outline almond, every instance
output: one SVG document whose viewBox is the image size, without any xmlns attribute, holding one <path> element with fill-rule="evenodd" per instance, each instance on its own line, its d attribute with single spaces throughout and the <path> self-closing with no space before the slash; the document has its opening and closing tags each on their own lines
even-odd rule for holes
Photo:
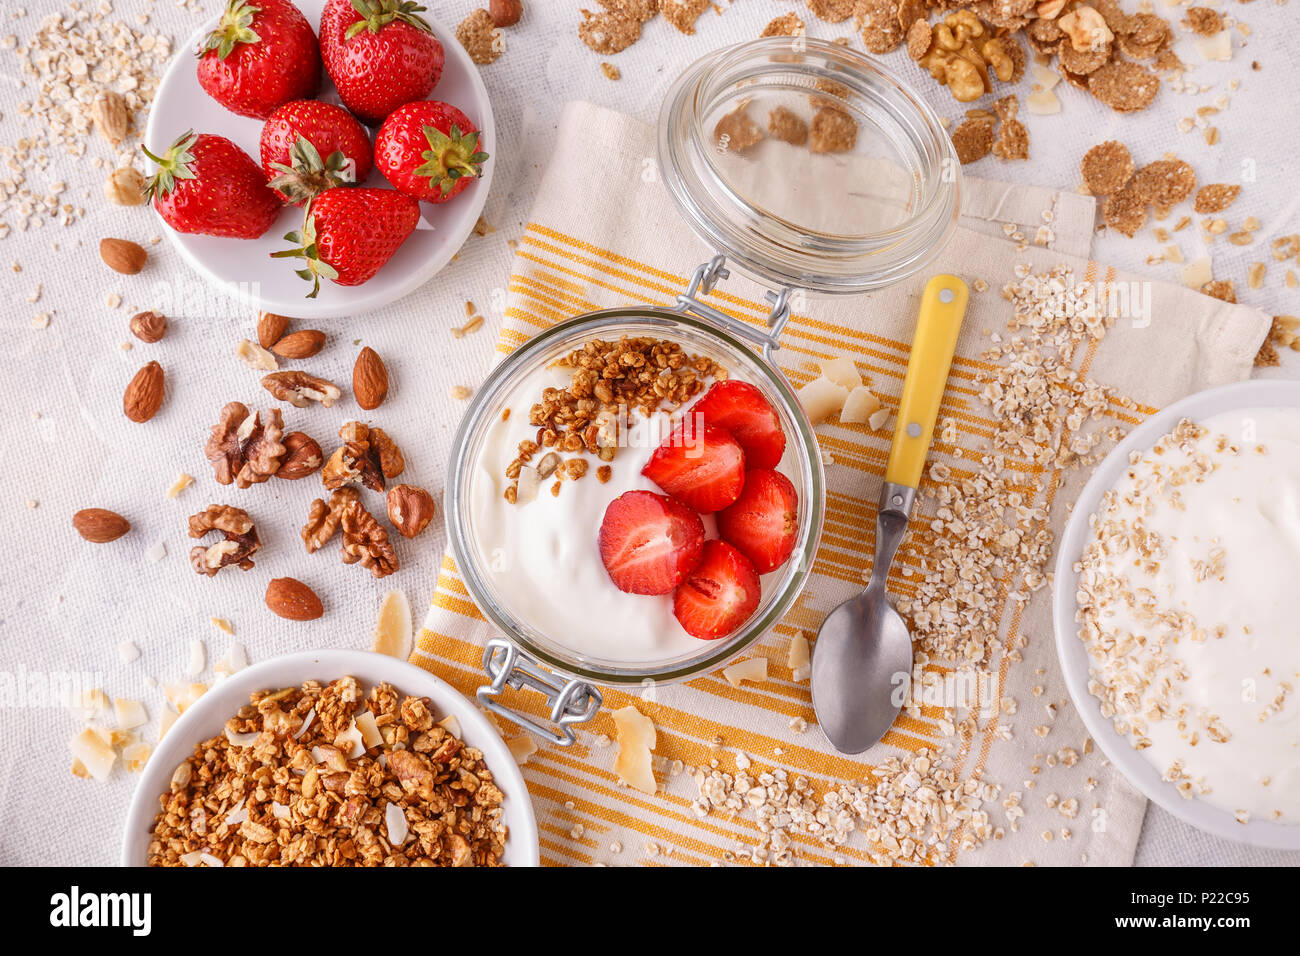
<svg viewBox="0 0 1300 956">
<path fill-rule="evenodd" d="M 110 90 L 105 90 L 96 97 L 91 106 L 91 118 L 97 131 L 111 144 L 116 145 L 124 139 L 131 126 L 132 120 L 131 112 L 126 98 L 120 93 Z"/>
<path fill-rule="evenodd" d="M 268 584 L 265 594 L 265 603 L 272 612 L 285 619 L 299 621 L 308 621 L 320 618 L 323 613 L 323 607 L 319 598 L 311 588 L 299 580 L 287 577 L 272 579 Z"/>
<path fill-rule="evenodd" d="M 138 273 L 143 269 L 148 257 L 146 250 L 135 242 L 117 238 L 105 238 L 100 241 L 99 251 L 102 259 L 110 268 L 122 274 L 132 275 Z"/>
<path fill-rule="evenodd" d="M 260 314 L 257 326 L 257 338 L 260 345 L 266 349 L 272 348 L 284 335 L 291 320 L 285 316 L 265 311 Z"/>
<path fill-rule="evenodd" d="M 138 423 L 146 422 L 154 416 L 162 404 L 165 384 L 163 369 L 157 361 L 151 361 L 140 369 L 132 379 L 125 390 L 123 401 L 124 414 L 131 420 Z"/>
<path fill-rule="evenodd" d="M 275 477 L 291 480 L 299 479 L 314 473 L 320 468 L 323 461 L 322 451 L 318 443 L 303 432 L 296 431 L 283 436 L 282 443 L 287 449 Z"/>
<path fill-rule="evenodd" d="M 95 543 L 107 543 L 123 536 L 132 528 L 127 519 L 112 511 L 100 508 L 90 508 L 81 510 L 75 513 L 72 520 L 74 527 L 85 540 Z"/>
<path fill-rule="evenodd" d="M 165 316 L 155 311 L 146 311 L 135 314 L 130 320 L 129 325 L 130 330 L 137 338 L 146 343 L 156 343 L 164 337 L 167 329 L 167 321 Z"/>
<path fill-rule="evenodd" d="M 382 359 L 373 349 L 366 347 L 358 354 L 353 373 L 353 389 L 358 405 L 365 410 L 373 410 L 383 403 L 388 393 L 389 381 L 387 369 Z"/>
<path fill-rule="evenodd" d="M 284 335 L 269 348 L 281 357 L 289 359 L 300 359 L 313 356 L 320 352 L 326 341 L 325 333 L 315 330 L 301 330 Z"/>
</svg>

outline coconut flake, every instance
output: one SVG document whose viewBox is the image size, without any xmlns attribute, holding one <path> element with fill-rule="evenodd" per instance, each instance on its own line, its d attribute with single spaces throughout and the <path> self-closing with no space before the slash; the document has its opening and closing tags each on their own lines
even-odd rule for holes
<svg viewBox="0 0 1300 956">
<path fill-rule="evenodd" d="M 87 728 L 73 738 L 69 745 L 75 760 L 79 762 L 87 773 L 98 782 L 104 782 L 108 777 L 117 758 L 111 746 L 94 728 Z"/>
<path fill-rule="evenodd" d="M 401 846 L 407 839 L 409 831 L 408 823 L 404 813 L 395 803 L 389 802 L 385 810 L 385 818 L 388 840 L 392 846 Z"/>
<path fill-rule="evenodd" d="M 839 357 L 820 364 L 821 377 L 850 390 L 862 385 L 862 379 L 854 361 L 847 357 Z"/>
<path fill-rule="evenodd" d="M 764 682 L 767 678 L 767 659 L 763 656 L 740 661 L 725 668 L 722 675 L 734 687 L 740 687 L 745 680 L 756 683 Z"/>
<path fill-rule="evenodd" d="M 305 734 L 315 718 L 316 712 L 313 707 L 305 716 L 301 728 L 293 735 L 295 740 L 300 739 Z"/>
<path fill-rule="evenodd" d="M 517 763 L 521 766 L 526 765 L 531 755 L 537 752 L 538 747 L 529 734 L 524 735 L 507 740 L 506 745 Z"/>
<path fill-rule="evenodd" d="M 188 660 L 184 670 L 185 676 L 192 678 L 199 676 L 206 667 L 206 650 L 202 641 L 197 639 L 190 642 Z"/>
<path fill-rule="evenodd" d="M 334 741 L 334 745 L 344 752 L 345 756 L 350 760 L 358 758 L 364 754 L 366 748 L 362 733 L 357 725 L 357 721 L 353 719 L 347 729 L 338 734 Z"/>
<path fill-rule="evenodd" d="M 815 425 L 821 423 L 842 408 L 849 394 L 849 388 L 836 383 L 825 377 L 820 377 L 810 381 L 798 390 L 797 396 L 809 419 Z"/>
<path fill-rule="evenodd" d="M 253 746 L 260 736 L 260 732 L 252 731 L 244 733 L 234 733 L 227 728 L 224 732 L 230 746 L 243 748 Z"/>
<path fill-rule="evenodd" d="M 249 818 L 249 813 L 246 806 L 246 798 L 241 798 L 232 808 L 230 813 L 225 818 L 224 823 L 228 826 L 234 827 L 246 822 Z"/>
<path fill-rule="evenodd" d="M 360 713 L 356 716 L 355 725 L 360 732 L 363 743 L 366 748 L 376 747 L 382 745 L 383 739 L 374 716 L 369 710 Z"/>
<path fill-rule="evenodd" d="M 656 732 L 652 721 L 629 704 L 611 714 L 617 728 L 618 750 L 614 765 L 615 773 L 621 782 L 644 793 L 652 795 L 656 792 L 657 784 L 653 773 L 652 752 L 657 742 Z"/>
<path fill-rule="evenodd" d="M 114 706 L 119 728 L 126 730 L 141 726 L 148 721 L 148 715 L 145 706 L 139 701 L 118 698 L 114 700 Z"/>
<path fill-rule="evenodd" d="M 444 729 L 455 738 L 462 739 L 462 729 L 459 720 L 455 714 L 449 714 L 439 721 L 437 725 Z"/>
</svg>

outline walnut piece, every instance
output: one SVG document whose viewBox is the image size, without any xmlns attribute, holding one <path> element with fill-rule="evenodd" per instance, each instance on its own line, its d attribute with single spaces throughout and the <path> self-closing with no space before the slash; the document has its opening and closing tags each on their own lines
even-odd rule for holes
<svg viewBox="0 0 1300 956">
<path fill-rule="evenodd" d="M 218 423 L 212 427 L 210 436 L 205 446 L 205 455 L 212 464 L 217 482 L 224 485 L 234 483 L 241 489 L 266 481 L 278 471 L 287 450 L 282 442 L 283 424 L 279 409 L 267 410 L 264 418 L 261 412 L 250 414 L 249 409 L 240 402 L 230 402 L 222 409 Z"/>
<path fill-rule="evenodd" d="M 260 549 L 261 543 L 256 527 L 245 510 L 231 506 L 213 504 L 188 519 L 189 535 L 193 538 L 201 538 L 213 531 L 222 532 L 223 540 L 209 546 L 196 546 L 190 551 L 191 564 L 199 574 L 211 577 L 227 566 L 237 565 L 241 570 L 249 570 L 255 565 L 250 557 Z"/>
<path fill-rule="evenodd" d="M 398 569 L 398 560 L 386 531 L 372 515 L 356 500 L 343 511 L 341 520 L 342 538 L 342 559 L 345 564 L 361 563 L 363 567 L 369 569 L 375 578 L 384 578 Z"/>
<path fill-rule="evenodd" d="M 404 459 L 397 445 L 382 429 L 370 427 L 361 422 L 348 422 L 338 431 L 343 443 L 331 456 L 322 469 L 322 481 L 327 489 L 333 490 L 348 484 L 360 484 L 372 490 L 382 492 L 385 488 L 385 479 L 398 477 L 405 469 Z"/>
<path fill-rule="evenodd" d="M 301 536 L 308 553 L 313 553 L 328 543 L 338 529 L 344 512 L 354 503 L 359 502 L 359 492 L 353 487 L 342 487 L 333 492 L 328 503 L 318 498 L 311 503 L 307 524 L 301 529 Z"/>
<path fill-rule="evenodd" d="M 934 79 L 947 87 L 958 102 L 972 102 L 992 90 L 990 71 L 1002 82 L 1012 81 L 1016 71 L 1015 61 L 1006 44 L 1010 41 L 993 36 L 980 19 L 970 10 L 964 9 L 953 12 L 933 26 L 930 47 L 917 62 L 929 71 Z"/>
<path fill-rule="evenodd" d="M 327 380 L 299 370 L 287 370 L 270 373 L 262 378 L 262 385 L 278 400 L 285 401 L 299 408 L 307 407 L 313 400 L 325 407 L 332 407 L 341 396 L 339 388 Z"/>
</svg>

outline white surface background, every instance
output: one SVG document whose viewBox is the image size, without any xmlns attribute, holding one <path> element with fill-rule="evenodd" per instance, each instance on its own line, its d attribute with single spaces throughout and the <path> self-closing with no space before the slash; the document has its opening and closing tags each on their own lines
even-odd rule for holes
<svg viewBox="0 0 1300 956">
<path fill-rule="evenodd" d="M 296 534 L 319 483 L 273 482 L 244 491 L 216 486 L 201 449 L 223 403 L 269 404 L 255 374 L 233 358 L 234 343 L 253 334 L 255 316 L 220 307 L 174 316 L 164 341 L 121 352 L 131 312 L 151 306 L 156 283 L 194 282 L 166 243 L 157 245 L 147 271 L 133 278 L 112 274 L 98 261 L 97 240 L 108 235 L 144 240 L 162 230 L 149 210 L 113 208 L 100 198 L 101 172 L 59 160 L 32 183 L 65 179 L 76 196 L 89 189 L 86 219 L 64 230 L 53 223 L 0 240 L 0 340 L 8 382 L 2 426 L 7 492 L 0 496 L 4 584 L 0 594 L 0 671 L 93 672 L 110 695 L 144 699 L 157 719 L 159 694 L 145 687 L 146 674 L 164 682 L 181 678 L 191 639 L 202 639 L 214 661 L 237 639 L 255 660 L 300 648 L 368 646 L 378 599 L 390 587 L 403 588 L 420 618 L 444 547 L 438 524 L 415 542 L 397 541 L 403 569 L 383 582 L 338 562 L 334 547 L 305 556 Z M 532 0 L 522 23 L 506 32 L 506 55 L 483 71 L 497 116 L 496 179 L 485 215 L 495 232 L 469 241 L 458 260 L 414 296 L 378 312 L 317 324 L 331 336 L 327 349 L 304 366 L 348 386 L 358 340 L 387 358 L 393 383 L 390 400 L 371 417 L 402 443 L 409 467 L 403 478 L 440 494 L 450 440 L 462 406 L 447 396 L 450 385 L 475 385 L 491 362 L 511 256 L 507 243 L 525 221 L 563 101 L 583 97 L 653 122 L 666 87 L 687 63 L 720 45 L 754 37 L 769 19 L 803 4 L 754 0 L 700 18 L 696 37 L 680 36 L 662 20 L 649 24 L 639 44 L 614 58 L 624 79 L 611 83 L 576 37 L 579 2 Z M 1228 217 L 1233 226 L 1252 213 L 1263 223 L 1259 241 L 1247 249 L 1215 244 L 1215 276 L 1236 280 L 1240 299 L 1273 312 L 1300 313 L 1300 292 L 1285 289 L 1267 247 L 1272 237 L 1299 231 L 1297 149 L 1300 103 L 1292 8 L 1261 1 L 1221 8 L 1248 21 L 1253 33 L 1231 63 L 1198 66 L 1192 77 L 1215 88 L 1195 96 L 1165 89 L 1146 113 L 1120 117 L 1066 84 L 1058 86 L 1064 112 L 1052 117 L 1023 116 L 1031 135 L 1031 161 L 1013 165 L 988 158 L 972 168 L 978 175 L 1064 188 L 1076 186 L 1078 156 L 1104 138 L 1125 140 L 1140 165 L 1172 149 L 1192 163 L 1201 182 L 1235 182 L 1254 171 Z M 107 786 L 71 778 L 66 741 L 80 726 L 62 709 L 0 708 L 0 863 L 107 864 L 116 860 L 121 822 L 135 778 L 119 771 Z M 254 571 L 200 579 L 188 566 L 185 518 L 212 501 L 245 506 L 259 522 L 265 544 Z M 1186 865 L 1232 863 L 1297 864 L 1296 855 L 1270 854 L 1206 837 L 1151 808 L 1137 862 Z M 326 602 L 326 616 L 313 624 L 295 624 L 271 616 L 260 599 L 267 579 L 288 573 L 313 585 Z M 156 357 L 169 375 L 166 402 L 154 421 L 136 426 L 120 414 L 121 390 L 140 365 Z M 1148 233 L 1131 240 L 1102 234 L 1094 247 L 1095 259 L 1174 281 L 1178 267 L 1144 265 L 1158 245 Z M 69 516 L 90 505 L 112 508 L 130 517 L 134 532 L 112 545 L 90 546 L 74 535 Z M 16 103 L 28 98 L 13 52 L 0 50 L 0 143 L 10 144 L 33 129 L 17 116 Z M 116 0 L 118 17 L 145 11 L 179 46 L 217 1 L 197 14 L 163 0 Z M 285 409 L 286 429 L 305 429 L 330 450 L 338 425 L 359 411 L 349 399 L 333 409 Z M 1230 109 L 1212 118 L 1223 138 L 1215 148 L 1174 123 L 1224 92 L 1231 96 Z M 959 120 L 962 110 L 898 51 L 885 58 L 944 114 Z M 26 18 L 0 14 L 0 34 L 29 35 L 58 2 L 31 0 Z M 466 298 L 478 304 L 488 321 L 476 335 L 455 341 L 448 329 L 463 323 Z M 1265 290 L 1245 290 L 1245 266 L 1255 259 L 1270 264 Z M 437 19 L 453 25 L 476 3 L 457 0 L 433 5 Z M 179 470 L 196 475 L 197 483 L 174 502 L 163 494 Z M 809 20 L 810 34 L 831 38 L 851 33 L 851 24 L 825 25 Z M 145 653 L 135 664 L 120 664 L 117 645 L 134 640 Z M 1201 254 L 1190 229 L 1179 237 L 1188 260 Z M 37 311 L 53 311 L 50 328 L 34 331 L 29 321 Z M 169 556 L 152 564 L 143 553 L 161 539 Z M 234 639 L 207 623 L 214 615 L 234 622 Z M 104 304 L 114 291 L 125 300 L 118 310 Z M 39 282 L 44 288 L 37 306 L 26 300 Z M 1300 375 L 1290 353 L 1281 374 Z M 89 155 L 112 156 L 98 140 Z"/>
</svg>

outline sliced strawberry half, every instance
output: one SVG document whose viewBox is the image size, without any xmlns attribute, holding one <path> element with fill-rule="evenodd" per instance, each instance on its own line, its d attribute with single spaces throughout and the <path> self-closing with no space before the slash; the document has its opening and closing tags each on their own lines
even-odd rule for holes
<svg viewBox="0 0 1300 956">
<path fill-rule="evenodd" d="M 698 565 L 675 590 L 673 601 L 674 615 L 688 633 L 700 639 L 711 640 L 725 637 L 743 625 L 758 606 L 761 593 L 759 577 L 752 563 L 737 549 L 723 540 L 705 541 Z"/>
<path fill-rule="evenodd" d="M 733 545 L 753 563 L 759 574 L 766 574 L 784 564 L 793 551 L 798 533 L 798 496 L 793 484 L 785 475 L 770 469 L 752 469 L 746 473 L 743 490 L 737 501 L 717 514 L 718 532 L 723 539 Z"/>
<path fill-rule="evenodd" d="M 641 473 L 666 492 L 702 514 L 715 512 L 735 501 L 741 492 L 744 480 L 745 456 L 742 446 L 730 432 L 723 428 L 701 423 L 698 416 L 691 416 L 678 425 L 651 456 Z"/>
<path fill-rule="evenodd" d="M 658 595 L 670 593 L 698 563 L 704 542 L 704 529 L 699 515 L 674 498 L 642 490 L 625 492 L 607 507 L 599 530 L 598 545 L 603 563 L 613 583 L 624 592 L 647 595 Z"/>
<path fill-rule="evenodd" d="M 702 415 L 706 423 L 725 428 L 731 432 L 744 449 L 748 465 L 753 468 L 775 468 L 783 456 L 786 440 L 777 413 L 755 385 L 736 380 L 727 380 L 715 383 L 691 410 Z"/>
</svg>

